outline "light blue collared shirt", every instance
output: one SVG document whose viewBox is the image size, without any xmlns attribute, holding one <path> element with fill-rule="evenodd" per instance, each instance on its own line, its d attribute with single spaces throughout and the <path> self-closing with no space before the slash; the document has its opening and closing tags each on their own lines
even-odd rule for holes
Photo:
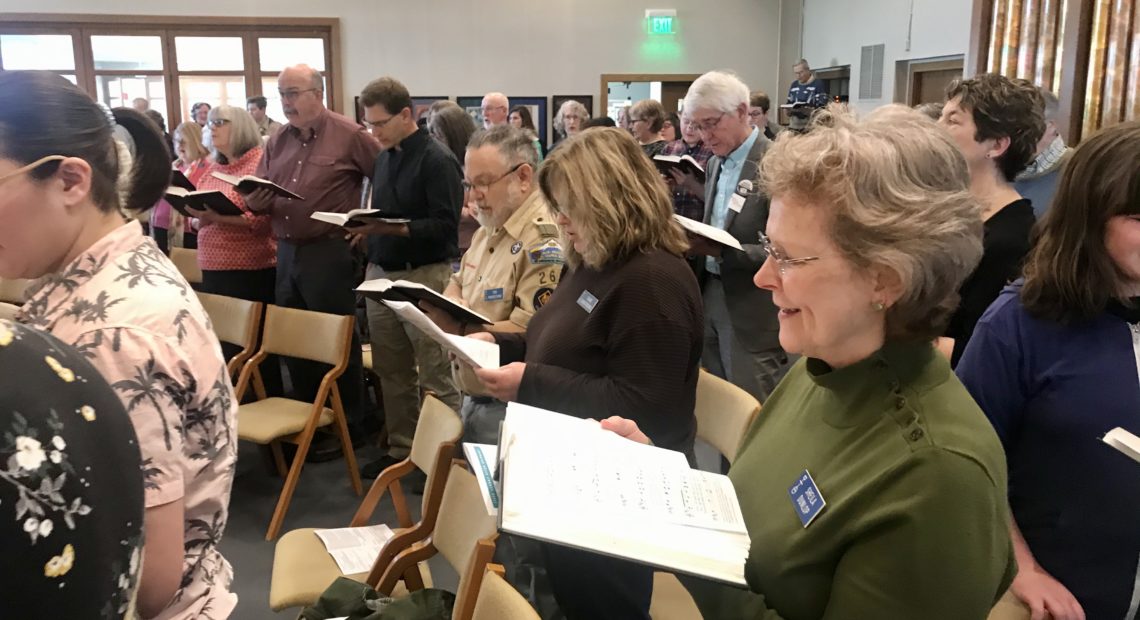
<svg viewBox="0 0 1140 620">
<path fill-rule="evenodd" d="M 749 136 L 740 146 L 725 157 L 721 163 L 720 171 L 714 196 L 709 224 L 717 228 L 724 229 L 727 218 L 729 202 L 739 183 L 743 164 L 759 136 L 759 128 L 754 128 Z M 720 274 L 720 268 L 717 259 L 711 256 L 706 258 L 706 269 L 711 273 Z"/>
</svg>

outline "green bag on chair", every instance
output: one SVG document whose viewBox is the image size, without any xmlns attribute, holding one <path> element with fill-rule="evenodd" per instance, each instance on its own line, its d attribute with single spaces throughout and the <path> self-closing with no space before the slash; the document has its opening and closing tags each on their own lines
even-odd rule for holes
<svg viewBox="0 0 1140 620">
<path fill-rule="evenodd" d="M 302 610 L 300 618 L 304 620 L 323 620 L 346 617 L 350 620 L 451 620 L 456 595 L 444 590 L 429 588 L 412 592 L 398 599 L 382 596 L 367 584 L 339 576 L 322 594 L 316 603 Z"/>
</svg>

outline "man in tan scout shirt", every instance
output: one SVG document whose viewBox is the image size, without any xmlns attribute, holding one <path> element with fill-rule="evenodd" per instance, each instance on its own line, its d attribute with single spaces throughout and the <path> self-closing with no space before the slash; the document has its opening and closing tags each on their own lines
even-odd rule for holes
<svg viewBox="0 0 1140 620">
<path fill-rule="evenodd" d="M 454 275 L 443 293 L 495 322 L 490 326 L 458 323 L 448 315 L 429 306 L 424 309 L 443 330 L 463 335 L 479 330 L 523 332 L 534 313 L 545 304 L 557 285 L 563 264 L 563 256 L 558 230 L 537 187 L 535 172 L 537 156 L 532 141 L 526 133 L 509 125 L 500 125 L 473 135 L 466 152 L 464 185 L 477 208 L 476 217 L 480 226 L 462 259 L 460 271 Z M 453 361 L 452 368 L 457 387 L 464 393 L 462 409 L 465 442 L 496 443 L 499 423 L 505 415 L 505 403 L 483 395 L 481 384 L 466 365 Z"/>
</svg>

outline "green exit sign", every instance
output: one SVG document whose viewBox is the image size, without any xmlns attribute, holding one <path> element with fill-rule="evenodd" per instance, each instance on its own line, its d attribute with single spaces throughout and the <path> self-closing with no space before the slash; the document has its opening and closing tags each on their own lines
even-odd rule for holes
<svg viewBox="0 0 1140 620">
<path fill-rule="evenodd" d="M 671 35 L 675 33 L 675 16 L 651 16 L 647 18 L 648 35 Z"/>
</svg>

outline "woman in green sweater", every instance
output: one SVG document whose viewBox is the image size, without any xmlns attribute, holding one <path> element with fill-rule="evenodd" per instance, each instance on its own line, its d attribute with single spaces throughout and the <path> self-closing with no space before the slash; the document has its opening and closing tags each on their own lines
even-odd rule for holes
<svg viewBox="0 0 1140 620">
<path fill-rule="evenodd" d="M 1007 529 L 1006 468 L 1000 443 L 984 416 L 932 345 L 957 303 L 956 291 L 981 255 L 981 207 L 970 197 L 967 165 L 948 137 L 924 116 L 895 105 L 873 113 L 860 123 L 841 111 L 823 112 L 808 135 L 778 141 L 763 160 L 762 178 L 772 204 L 764 238 L 770 256 L 755 277 L 756 285 L 772 291 L 780 316 L 780 342 L 786 351 L 803 355 L 767 401 L 759 418 L 747 433 L 730 473 L 753 541 L 746 567 L 747 591 L 684 578 L 706 619 L 982 620 L 1006 590 L 1016 570 Z M 628 420 L 613 417 L 604 423 L 618 433 L 644 442 L 644 435 Z"/>
</svg>

